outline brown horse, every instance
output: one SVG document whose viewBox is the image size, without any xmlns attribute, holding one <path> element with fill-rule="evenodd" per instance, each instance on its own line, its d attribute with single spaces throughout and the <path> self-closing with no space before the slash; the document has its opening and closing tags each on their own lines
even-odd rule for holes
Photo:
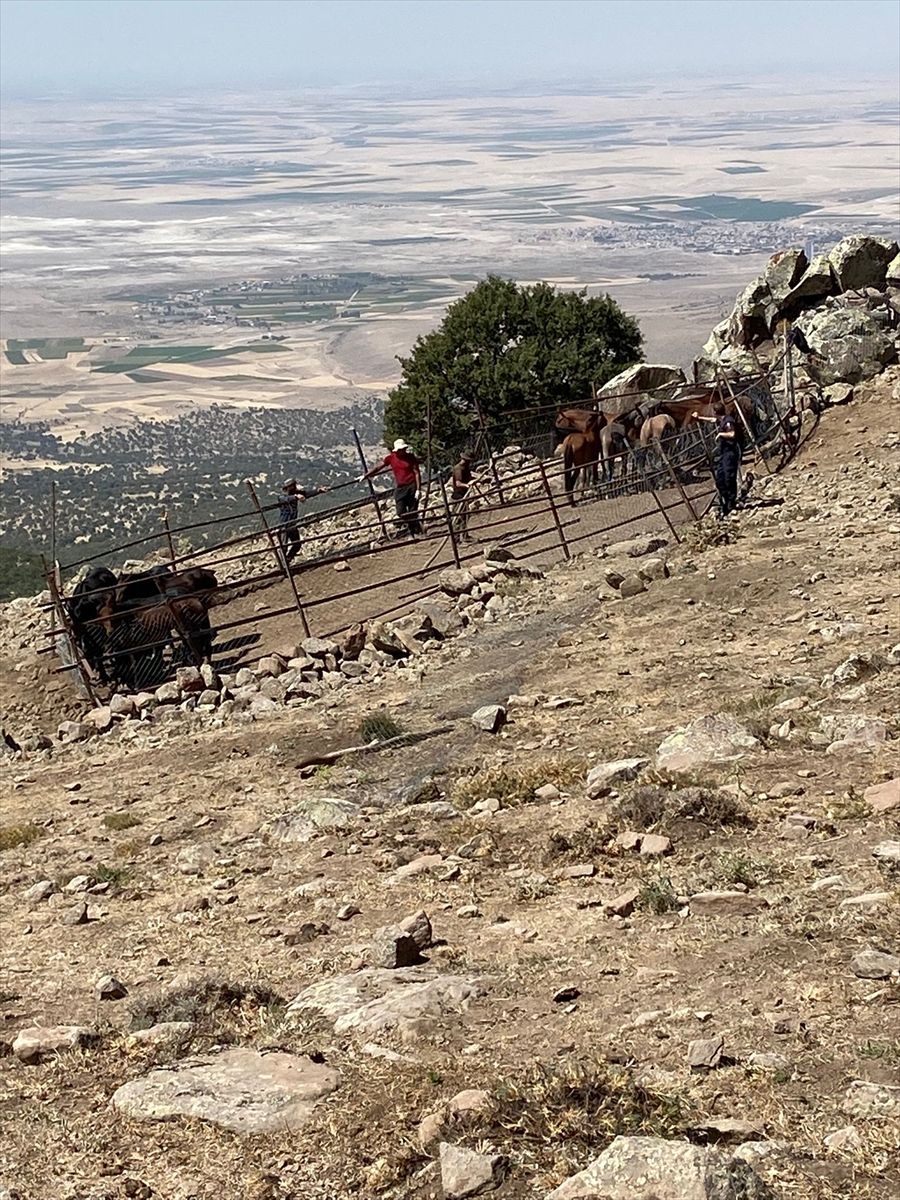
<svg viewBox="0 0 900 1200">
<path fill-rule="evenodd" d="M 615 471 L 615 462 L 617 458 L 621 460 L 623 477 L 627 476 L 628 468 L 628 459 L 630 448 L 625 426 L 617 422 L 610 422 L 601 428 L 599 436 L 600 443 L 601 477 L 608 482 L 612 482 Z"/>
<path fill-rule="evenodd" d="M 583 433 L 601 424 L 604 416 L 596 411 L 576 408 L 559 409 L 555 422 L 556 429 L 562 432 L 574 432 Z"/>
<path fill-rule="evenodd" d="M 642 423 L 639 436 L 640 446 L 646 449 L 652 442 L 659 443 L 663 437 L 676 430 L 676 420 L 668 413 L 661 413 L 648 418 Z"/>
<path fill-rule="evenodd" d="M 599 431 L 595 425 L 583 432 L 573 432 L 567 435 L 562 445 L 564 465 L 564 487 L 569 504 L 575 505 L 575 489 L 580 476 L 582 497 L 584 499 L 590 482 L 596 483 L 601 447 Z"/>
</svg>

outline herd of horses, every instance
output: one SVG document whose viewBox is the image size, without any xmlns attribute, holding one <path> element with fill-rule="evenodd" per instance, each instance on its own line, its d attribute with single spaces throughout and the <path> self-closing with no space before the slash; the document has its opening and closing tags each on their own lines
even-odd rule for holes
<svg viewBox="0 0 900 1200">
<path fill-rule="evenodd" d="M 184 661 L 197 665 L 210 660 L 213 636 L 208 611 L 219 582 L 213 572 L 203 567 L 180 571 L 163 564 L 138 573 L 116 575 L 103 566 L 93 568 L 77 585 L 67 603 L 72 630 L 86 661 L 102 683 L 115 682 L 130 689 L 155 684 L 167 675 L 166 655 L 171 662 Z"/>
<path fill-rule="evenodd" d="M 597 487 L 599 480 L 610 483 L 614 480 L 617 461 L 623 478 L 627 479 L 630 470 L 636 478 L 648 451 L 660 448 L 663 439 L 676 435 L 697 424 L 697 415 L 710 418 L 715 397 L 705 395 L 647 403 L 643 402 L 622 413 L 602 411 L 602 401 L 596 409 L 567 408 L 559 410 L 555 423 L 557 434 L 563 438 L 557 449 L 564 462 L 564 489 L 569 503 L 574 505 L 578 485 L 583 499 L 589 487 Z M 752 403 L 744 397 L 724 399 L 727 412 L 733 413 L 740 408 L 741 424 L 746 424 L 752 417 Z"/>
</svg>

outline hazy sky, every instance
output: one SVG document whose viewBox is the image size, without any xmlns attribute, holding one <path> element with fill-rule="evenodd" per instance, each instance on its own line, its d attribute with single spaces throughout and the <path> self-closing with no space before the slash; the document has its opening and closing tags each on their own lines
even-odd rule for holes
<svg viewBox="0 0 900 1200">
<path fill-rule="evenodd" d="M 398 83 L 436 89 L 454 82 L 487 87 L 529 82 L 629 79 L 642 82 L 662 73 L 686 80 L 699 75 L 747 77 L 779 73 L 795 78 L 809 73 L 879 79 L 900 77 L 900 0 L 0 0 L 0 84 L 6 92 L 141 90 L 220 86 L 240 88 Z"/>
</svg>

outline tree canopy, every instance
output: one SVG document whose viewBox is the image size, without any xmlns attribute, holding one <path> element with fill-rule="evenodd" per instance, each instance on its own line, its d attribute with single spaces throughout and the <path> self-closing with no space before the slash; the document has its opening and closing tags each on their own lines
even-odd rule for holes
<svg viewBox="0 0 900 1200">
<path fill-rule="evenodd" d="M 385 414 L 386 441 L 404 437 L 419 454 L 425 451 L 429 404 L 434 457 L 443 461 L 463 448 L 478 429 L 477 398 L 493 441 L 515 436 L 520 423 L 514 414 L 524 409 L 581 402 L 591 396 L 591 384 L 599 385 L 643 358 L 639 325 L 608 296 L 588 298 L 585 292 L 559 291 L 543 282 L 521 288 L 512 281 L 491 275 L 449 308 L 439 328 L 418 338 L 409 356 L 398 358 L 402 368 L 401 382 L 389 393 Z"/>
</svg>

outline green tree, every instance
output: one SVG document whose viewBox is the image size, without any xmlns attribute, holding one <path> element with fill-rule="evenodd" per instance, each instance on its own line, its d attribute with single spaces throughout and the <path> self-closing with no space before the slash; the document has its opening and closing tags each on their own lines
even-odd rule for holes
<svg viewBox="0 0 900 1200">
<path fill-rule="evenodd" d="M 461 449 L 478 427 L 476 397 L 494 442 L 517 435 L 517 410 L 582 402 L 591 395 L 591 383 L 599 385 L 643 358 L 639 326 L 608 296 L 587 298 L 586 292 L 562 292 L 543 282 L 520 288 L 511 280 L 490 276 L 449 307 L 440 327 L 418 338 L 409 357 L 400 357 L 402 380 L 389 394 L 385 415 L 386 442 L 402 436 L 421 454 L 425 448 L 429 404 L 434 457 L 444 461 Z"/>
</svg>

